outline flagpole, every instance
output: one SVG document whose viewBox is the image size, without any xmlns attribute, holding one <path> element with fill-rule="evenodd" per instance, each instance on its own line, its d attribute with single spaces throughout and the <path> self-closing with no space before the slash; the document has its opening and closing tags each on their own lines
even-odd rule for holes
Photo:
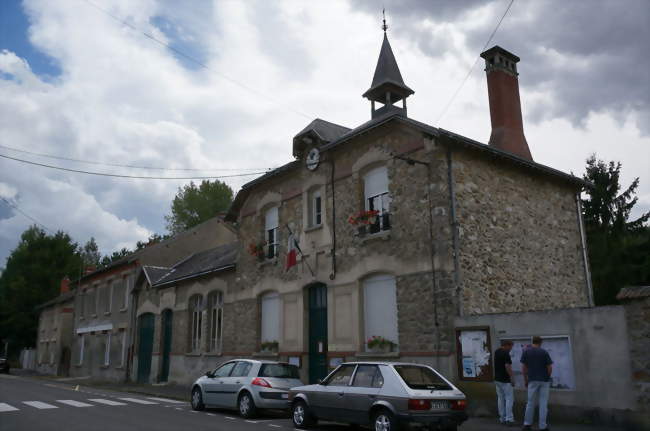
<svg viewBox="0 0 650 431">
<path fill-rule="evenodd" d="M 287 224 L 285 225 L 288 230 L 290 235 L 293 236 L 293 238 L 294 245 L 303 258 L 303 260 L 302 260 L 307 266 L 313 278 L 315 275 L 311 267 L 305 257 L 296 239 L 293 235 L 293 233 L 288 224 Z"/>
</svg>

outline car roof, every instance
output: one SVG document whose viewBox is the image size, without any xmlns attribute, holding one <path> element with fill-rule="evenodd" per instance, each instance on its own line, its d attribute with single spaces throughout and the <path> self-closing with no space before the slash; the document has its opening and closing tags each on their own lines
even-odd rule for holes
<svg viewBox="0 0 650 431">
<path fill-rule="evenodd" d="M 283 364 L 287 365 L 289 363 L 285 362 L 276 361 L 268 360 L 261 360 L 246 358 L 235 358 L 228 361 L 227 362 L 241 361 L 252 362 L 250 363 L 261 364 Z"/>
<path fill-rule="evenodd" d="M 409 362 L 403 362 L 381 361 L 353 361 L 349 362 L 345 362 L 340 365 L 378 365 L 401 366 L 420 366 L 431 367 L 426 364 L 415 363 Z"/>
</svg>

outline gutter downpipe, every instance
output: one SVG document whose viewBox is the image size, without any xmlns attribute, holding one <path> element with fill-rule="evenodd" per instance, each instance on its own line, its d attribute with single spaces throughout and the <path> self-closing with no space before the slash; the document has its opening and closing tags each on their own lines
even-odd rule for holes
<svg viewBox="0 0 650 431">
<path fill-rule="evenodd" d="M 329 162 L 331 166 L 330 174 L 330 184 L 332 196 L 332 240 L 331 259 L 332 271 L 329 277 L 330 280 L 334 280 L 336 276 L 337 269 L 336 260 L 336 212 L 335 183 L 335 169 L 334 158 L 331 152 L 328 154 L 330 155 Z"/>
<path fill-rule="evenodd" d="M 576 205 L 578 222 L 580 234 L 583 259 L 584 273 L 586 282 L 585 285 L 587 292 L 588 303 L 589 307 L 594 307 L 593 287 L 592 285 L 591 274 L 589 265 L 587 245 L 585 231 L 584 222 L 582 214 L 582 206 L 580 196 L 580 192 L 576 192 Z"/>
<path fill-rule="evenodd" d="M 125 376 L 125 382 L 131 382 L 131 377 L 132 363 L 134 355 L 134 338 L 135 328 L 137 320 L 136 316 L 137 310 L 138 292 L 135 285 L 135 273 L 134 275 L 133 285 L 131 291 L 131 301 L 130 305 L 131 309 L 130 322 L 128 330 L 127 347 L 128 345 L 125 361 L 126 359 Z"/>
<path fill-rule="evenodd" d="M 452 154 L 451 147 L 447 144 L 446 160 L 447 158 L 447 174 L 450 205 L 450 214 L 452 229 L 453 265 L 454 263 L 454 278 L 453 278 L 456 291 L 457 305 L 457 314 L 460 318 L 463 315 L 460 280 L 459 255 L 459 233 L 458 235 L 459 226 L 456 215 L 456 201 L 454 185 L 454 181 L 452 167 Z"/>
</svg>

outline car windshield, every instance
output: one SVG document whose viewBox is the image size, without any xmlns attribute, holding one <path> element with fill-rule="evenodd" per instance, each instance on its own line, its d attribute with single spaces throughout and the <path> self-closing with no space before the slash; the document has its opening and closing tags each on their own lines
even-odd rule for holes
<svg viewBox="0 0 650 431">
<path fill-rule="evenodd" d="M 412 389 L 446 390 L 451 390 L 452 388 L 436 373 L 428 367 L 411 365 L 395 365 L 395 369 L 406 384 Z"/>
<path fill-rule="evenodd" d="M 285 364 L 262 364 L 259 373 L 259 377 L 280 378 L 299 379 L 299 372 L 297 367 L 293 365 Z"/>
</svg>

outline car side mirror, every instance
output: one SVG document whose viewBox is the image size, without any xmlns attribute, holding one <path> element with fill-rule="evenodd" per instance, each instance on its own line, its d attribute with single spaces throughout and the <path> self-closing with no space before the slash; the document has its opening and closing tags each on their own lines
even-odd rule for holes
<svg viewBox="0 0 650 431">
<path fill-rule="evenodd" d="M 210 378 L 214 377 L 213 373 L 211 371 L 207 371 L 205 374 L 206 377 Z"/>
</svg>

